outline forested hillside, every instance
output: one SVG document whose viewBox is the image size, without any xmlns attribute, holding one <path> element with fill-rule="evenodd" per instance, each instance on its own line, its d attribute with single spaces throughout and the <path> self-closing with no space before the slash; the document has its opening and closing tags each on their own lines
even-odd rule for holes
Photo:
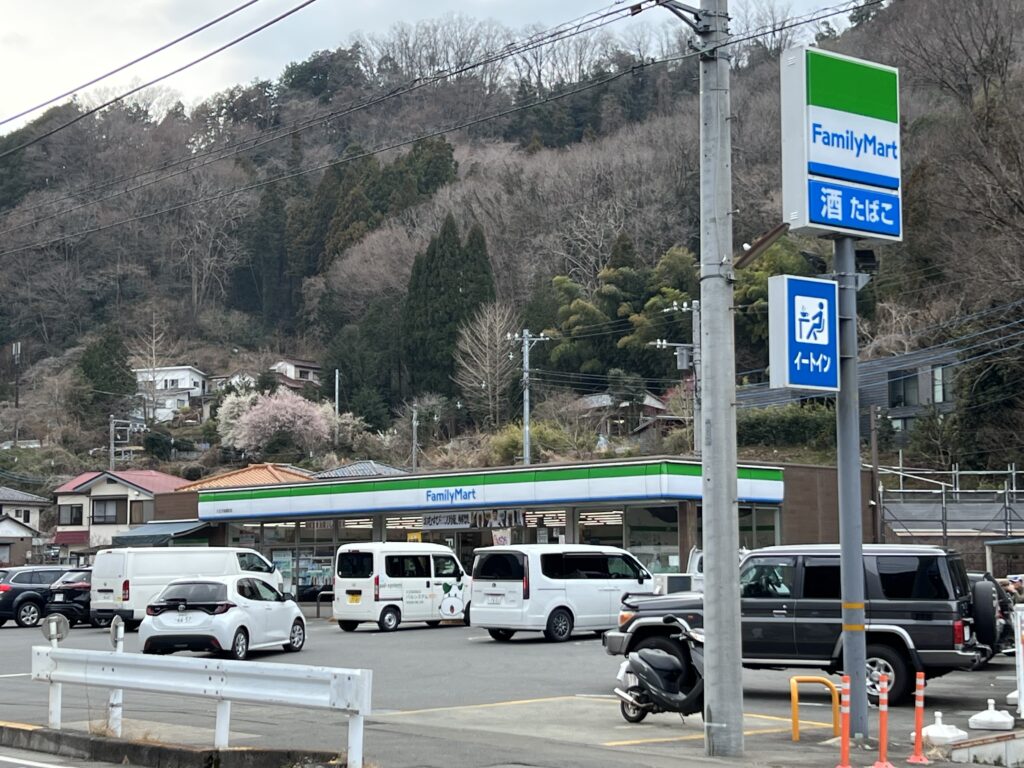
<svg viewBox="0 0 1024 768">
<path fill-rule="evenodd" d="M 535 382 L 555 416 L 568 394 L 610 390 L 626 398 L 668 389 L 677 376 L 674 357 L 647 344 L 657 338 L 690 339 L 690 315 L 671 308 L 699 296 L 698 67 L 684 25 L 645 13 L 644 18 L 573 35 L 506 29 L 490 22 L 455 16 L 344 42 L 287 67 L 278 79 L 237 86 L 188 109 L 159 91 L 107 108 L 35 143 L 31 140 L 82 114 L 88 104 L 68 102 L 0 140 L 0 366 L 0 428 L 58 442 L 77 452 L 100 443 L 103 423 L 132 382 L 88 361 L 98 348 L 134 363 L 190 363 L 217 374 L 282 353 L 318 360 L 328 373 L 323 396 L 333 399 L 333 369 L 341 370 L 341 406 L 383 431 L 416 400 L 434 405 L 426 441 L 503 428 L 515 416 L 518 368 L 504 363 L 513 348 L 504 337 L 525 327 L 554 337 L 534 349 Z M 958 410 L 919 438 L 923 457 L 995 466 L 1019 457 L 1024 424 L 1024 330 L 1024 23 L 1020 4 L 998 0 L 896 0 L 811 24 L 788 24 L 785 12 L 761 2 L 734 23 L 733 127 L 736 248 L 774 226 L 780 218 L 778 56 L 791 43 L 808 42 L 901 68 L 905 242 L 877 249 L 881 269 L 861 296 L 865 356 L 878 356 L 946 343 L 963 349 L 957 376 Z M 830 243 L 789 237 L 736 275 L 736 330 L 741 383 L 762 381 L 767 363 L 767 277 L 777 273 L 813 274 L 830 261 Z M 13 411 L 11 342 L 22 341 L 22 408 Z M 552 442 L 571 447 L 578 436 L 563 435 Z"/>
</svg>

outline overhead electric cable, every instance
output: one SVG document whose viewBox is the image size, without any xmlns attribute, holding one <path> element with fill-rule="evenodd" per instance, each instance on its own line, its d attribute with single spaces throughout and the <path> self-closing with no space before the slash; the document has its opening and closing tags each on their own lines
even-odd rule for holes
<svg viewBox="0 0 1024 768">
<path fill-rule="evenodd" d="M 81 120 L 134 94 L 193 67 L 238 44 L 285 19 L 317 1 L 318 0 L 304 0 L 300 4 L 200 57 L 131 89 L 97 106 L 87 110 L 68 121 L 0 154 L 0 160 L 23 150 L 75 124 Z"/>
<path fill-rule="evenodd" d="M 214 201 L 283 181 L 348 163 L 391 150 L 408 146 L 422 140 L 441 136 L 514 114 L 544 104 L 560 100 L 604 85 L 653 66 L 686 60 L 699 56 L 700 52 L 695 51 L 690 53 L 637 63 L 630 68 L 577 87 L 541 98 L 530 103 L 517 105 L 498 112 L 467 120 L 451 126 L 434 130 L 416 137 L 398 141 L 364 152 L 304 169 L 281 175 L 245 186 L 138 215 L 55 238 L 0 252 L 0 257 L 47 246 L 74 237 L 85 236 L 116 227 L 173 212 L 195 205 Z M 852 6 L 880 4 L 884 0 L 869 0 L 865 3 L 858 3 L 852 0 L 815 16 L 809 16 L 785 25 L 776 25 L 764 32 L 755 33 L 723 43 L 718 48 L 763 37 L 768 34 L 838 15 Z M 292 13 L 316 0 L 308 0 L 288 13 Z M 655 4 L 660 5 L 664 0 L 656 0 Z"/>
<path fill-rule="evenodd" d="M 182 42 L 251 6 L 260 0 L 249 0 L 243 4 L 164 44 L 118 67 L 25 110 L 0 120 L 1 126 L 43 108 L 94 85 Z"/>
</svg>

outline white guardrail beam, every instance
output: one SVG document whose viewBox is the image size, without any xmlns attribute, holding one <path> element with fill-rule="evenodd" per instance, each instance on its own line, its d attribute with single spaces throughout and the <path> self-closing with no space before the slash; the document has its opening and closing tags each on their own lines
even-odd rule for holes
<svg viewBox="0 0 1024 768">
<path fill-rule="evenodd" d="M 149 692 L 211 699 L 226 704 L 217 706 L 216 745 L 218 749 L 228 747 L 230 702 L 336 710 L 348 713 L 348 768 L 362 768 L 363 718 L 371 713 L 372 671 L 286 664 L 197 658 L 183 658 L 36 646 L 32 650 L 32 679 L 47 682 L 53 686 L 67 684 Z M 60 728 L 60 714 L 51 712 L 51 727 Z"/>
</svg>

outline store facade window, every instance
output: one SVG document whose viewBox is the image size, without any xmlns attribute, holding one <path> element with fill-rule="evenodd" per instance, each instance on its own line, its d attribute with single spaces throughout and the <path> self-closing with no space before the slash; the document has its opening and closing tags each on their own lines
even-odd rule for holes
<svg viewBox="0 0 1024 768">
<path fill-rule="evenodd" d="M 652 573 L 679 573 L 685 564 L 680 562 L 678 523 L 678 512 L 676 506 L 664 506 L 647 508 L 626 508 L 624 519 L 624 534 L 622 546 L 630 552 Z"/>
</svg>

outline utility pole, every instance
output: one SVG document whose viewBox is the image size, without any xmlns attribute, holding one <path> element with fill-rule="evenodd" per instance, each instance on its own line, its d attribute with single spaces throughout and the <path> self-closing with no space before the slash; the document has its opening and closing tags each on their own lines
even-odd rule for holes
<svg viewBox="0 0 1024 768">
<path fill-rule="evenodd" d="M 412 407 L 412 469 L 413 473 L 417 473 L 418 459 L 418 409 L 418 405 L 414 403 Z"/>
<path fill-rule="evenodd" d="M 876 532 L 875 543 L 885 543 L 885 537 L 883 513 L 881 505 L 879 459 L 878 446 L 878 421 L 880 417 L 880 408 L 876 405 L 872 405 L 869 410 L 870 426 L 870 443 L 872 470 L 871 476 L 872 488 L 872 500 L 874 504 L 874 516 Z"/>
<path fill-rule="evenodd" d="M 339 388 L 340 376 L 339 369 L 335 368 L 335 385 L 334 402 L 336 419 L 335 422 L 335 430 L 334 439 L 335 447 L 337 447 L 339 432 L 338 417 L 340 416 L 339 403 Z"/>
<path fill-rule="evenodd" d="M 702 430 L 702 488 L 705 565 L 704 624 L 709 652 L 705 659 L 705 753 L 710 756 L 741 756 L 744 748 L 739 577 L 736 558 L 739 546 L 737 494 L 737 461 L 735 391 L 735 344 L 732 310 L 733 301 L 732 226 L 730 67 L 728 55 L 722 48 L 729 42 L 727 0 L 701 0 L 699 10 L 676 0 L 669 0 L 664 6 L 690 26 L 699 38 L 700 70 L 701 325 L 702 351 L 701 390 L 707 396 L 702 405 L 706 429 Z"/>
<path fill-rule="evenodd" d="M 693 454 L 698 457 L 701 455 L 701 425 L 700 366 L 701 357 L 700 340 L 700 302 L 696 300 L 683 304 L 675 303 L 661 312 L 688 311 L 692 312 L 692 344 L 674 343 L 661 339 L 647 343 L 659 349 L 673 348 L 675 350 L 677 370 L 683 371 L 692 370 L 693 390 L 692 396 L 693 440 Z"/>
<path fill-rule="evenodd" d="M 12 347 L 12 353 L 14 365 L 14 389 L 15 395 L 14 408 L 20 408 L 20 368 L 21 346 L 21 342 L 13 342 Z"/>
<path fill-rule="evenodd" d="M 858 378 L 857 309 L 856 305 L 858 284 L 855 261 L 855 241 L 853 237 L 843 236 L 834 240 L 834 260 L 839 297 L 840 389 L 837 395 L 837 446 L 840 552 L 843 638 L 843 666 L 850 679 L 850 732 L 858 740 L 868 735 L 868 721 L 866 679 L 866 656 L 862 508 Z"/>
<path fill-rule="evenodd" d="M 115 470 L 115 419 L 112 413 L 109 417 L 109 435 L 108 466 L 110 471 Z"/>
<path fill-rule="evenodd" d="M 524 328 L 521 335 L 522 353 L 523 418 L 522 436 L 523 448 L 523 465 L 531 465 L 530 422 L 530 351 L 535 344 L 544 341 L 548 341 L 549 337 L 542 333 L 538 336 L 532 336 L 529 330 Z M 518 340 L 516 336 L 509 334 L 506 339 L 514 342 Z"/>
</svg>

